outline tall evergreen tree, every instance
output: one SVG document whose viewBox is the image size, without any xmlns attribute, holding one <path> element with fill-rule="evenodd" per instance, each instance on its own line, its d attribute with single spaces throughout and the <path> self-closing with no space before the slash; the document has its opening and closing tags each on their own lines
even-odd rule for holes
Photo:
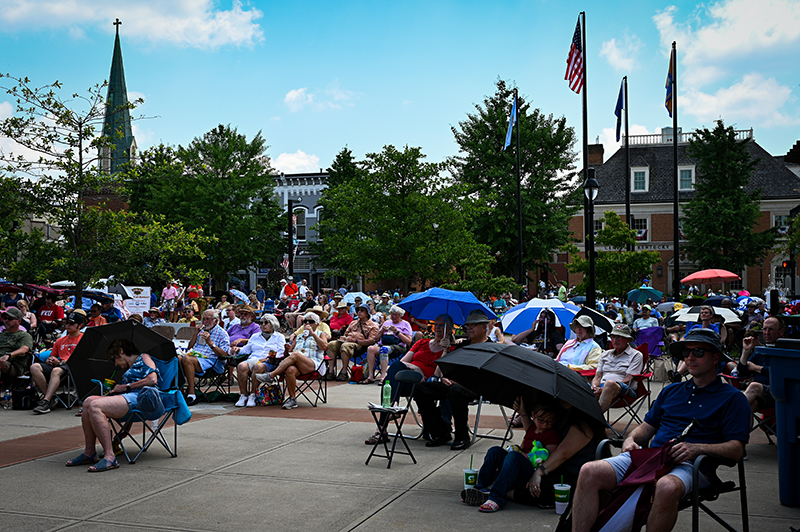
<svg viewBox="0 0 800 532">
<path fill-rule="evenodd" d="M 503 80 L 497 80 L 495 94 L 484 99 L 483 104 L 475 104 L 475 112 L 451 129 L 460 148 L 460 153 L 455 159 L 455 179 L 463 186 L 471 208 L 470 227 L 478 242 L 488 245 L 498 258 L 493 270 L 495 274 L 516 277 L 518 260 L 516 185 L 516 144 L 514 140 L 508 150 L 503 150 L 514 92 Z M 566 119 L 545 115 L 538 109 L 533 110 L 521 95 L 518 100 L 521 151 L 520 160 L 524 269 L 529 270 L 549 261 L 550 253 L 569 242 L 568 222 L 581 206 L 581 192 L 576 184 L 573 146 L 576 140 L 573 128 L 567 126 Z"/>
<path fill-rule="evenodd" d="M 760 215 L 761 190 L 748 190 L 748 186 L 757 162 L 750 154 L 747 144 L 750 140 L 737 140 L 734 128 L 725 126 L 722 120 L 718 120 L 713 130 L 705 128 L 698 130 L 687 147 L 687 154 L 696 160 L 696 183 L 693 197 L 683 209 L 683 232 L 688 241 L 685 247 L 691 259 L 697 262 L 700 268 L 721 268 L 737 273 L 745 267 L 755 265 L 775 244 L 777 233 L 772 229 L 759 232 L 753 231 Z"/>
</svg>

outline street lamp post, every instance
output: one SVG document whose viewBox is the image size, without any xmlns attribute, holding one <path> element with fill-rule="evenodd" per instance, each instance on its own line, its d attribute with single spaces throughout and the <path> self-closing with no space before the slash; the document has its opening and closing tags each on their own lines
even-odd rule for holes
<svg viewBox="0 0 800 532">
<path fill-rule="evenodd" d="M 293 211 L 293 204 L 300 204 L 302 198 L 295 199 L 290 197 L 287 201 L 287 213 L 288 225 L 287 230 L 288 238 L 287 236 L 288 254 L 288 275 L 293 277 L 294 257 L 294 234 Z"/>
<path fill-rule="evenodd" d="M 587 168 L 587 178 L 583 186 L 585 195 L 588 201 L 585 215 L 588 221 L 588 229 L 587 253 L 589 261 L 589 277 L 586 298 L 586 306 L 591 309 L 596 309 L 596 303 L 595 264 L 594 233 L 594 225 L 593 221 L 594 211 L 594 201 L 598 195 L 599 185 L 595 177 L 595 168 Z"/>
</svg>

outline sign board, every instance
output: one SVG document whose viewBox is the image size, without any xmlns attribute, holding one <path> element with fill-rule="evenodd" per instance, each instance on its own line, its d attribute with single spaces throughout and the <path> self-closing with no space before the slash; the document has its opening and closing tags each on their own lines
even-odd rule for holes
<svg viewBox="0 0 800 532">
<path fill-rule="evenodd" d="M 133 293 L 134 297 L 125 301 L 125 305 L 128 311 L 133 314 L 138 314 L 144 316 L 150 307 L 151 288 L 147 286 L 126 286 Z"/>
</svg>

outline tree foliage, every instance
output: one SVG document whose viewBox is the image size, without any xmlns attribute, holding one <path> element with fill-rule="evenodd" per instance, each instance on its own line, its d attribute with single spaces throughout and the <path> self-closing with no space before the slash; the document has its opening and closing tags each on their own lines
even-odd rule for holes
<svg viewBox="0 0 800 532">
<path fill-rule="evenodd" d="M 598 251 L 595 263 L 595 277 L 597 289 L 608 296 L 616 296 L 624 298 L 628 292 L 641 285 L 642 280 L 652 275 L 652 266 L 661 261 L 659 253 L 654 251 L 627 251 L 628 245 L 635 245 L 636 231 L 629 228 L 613 210 L 604 213 L 604 227 L 599 230 L 595 239 L 597 246 L 611 248 L 607 251 Z M 583 273 L 585 277 L 583 282 L 576 289 L 585 292 L 588 279 L 589 261 L 577 255 L 578 248 L 571 244 L 570 250 L 573 255 L 569 270 L 574 273 Z"/>
<path fill-rule="evenodd" d="M 274 179 L 265 141 L 260 132 L 250 140 L 230 126 L 220 125 L 201 137 L 197 137 L 186 147 L 174 148 L 162 145 L 144 152 L 130 184 L 132 209 L 162 215 L 167 222 L 181 223 L 188 228 L 216 238 L 200 245 L 206 257 L 197 261 L 194 266 L 210 271 L 218 285 L 224 285 L 230 272 L 264 263 L 274 264 L 284 249 L 280 234 L 283 227 L 280 209 L 274 195 Z"/>
<path fill-rule="evenodd" d="M 364 161 L 356 163 L 346 148 L 338 155 L 334 164 L 332 185 L 323 191 L 320 201 L 324 214 L 317 226 L 321 239 L 314 248 L 325 265 L 340 275 L 364 275 L 376 280 L 402 279 L 404 291 L 411 284 L 441 283 L 455 280 L 456 274 L 452 266 L 476 251 L 471 235 L 467 229 L 464 214 L 458 207 L 460 193 L 442 176 L 445 164 L 424 162 L 425 157 L 420 148 L 406 146 L 402 151 L 389 144 L 381 152 L 367 154 Z"/>
<path fill-rule="evenodd" d="M 134 263 L 153 265 L 154 256 L 143 252 L 149 244 L 164 246 L 163 238 L 150 242 L 146 239 L 154 234 L 153 220 L 143 222 L 118 213 L 108 213 L 86 199 L 94 194 L 114 192 L 121 183 L 121 176 L 100 171 L 97 164 L 100 148 L 111 148 L 116 135 L 100 136 L 107 104 L 103 94 L 106 84 L 95 85 L 84 93 L 75 93 L 66 99 L 59 92 L 63 86 L 58 82 L 35 88 L 27 78 L 0 75 L 11 84 L 2 88 L 14 99 L 15 114 L 0 122 L 0 135 L 17 143 L 17 151 L 0 153 L 3 169 L 16 180 L 25 192 L 26 211 L 46 216 L 61 236 L 58 246 L 41 242 L 32 246 L 29 254 L 12 266 L 20 276 L 27 267 L 27 274 L 39 279 L 53 267 L 76 283 L 77 305 L 81 301 L 83 288 L 93 279 L 111 276 L 124 279 Z M 197 251 L 184 245 L 194 236 L 184 232 L 178 224 L 168 227 L 173 247 L 163 246 L 154 273 L 166 276 L 181 265 L 175 262 Z M 138 102 L 126 104 L 125 109 L 133 109 Z M 52 253 L 49 261 L 43 260 L 46 252 Z M 122 238 L 123 232 L 132 235 L 129 239 Z M 40 234 L 33 233 L 29 238 L 35 240 Z M 33 265 L 39 271 L 30 271 Z"/>
<path fill-rule="evenodd" d="M 518 259 L 516 184 L 516 142 L 503 151 L 513 97 L 512 91 L 503 80 L 497 80 L 495 93 L 474 106 L 476 111 L 452 129 L 461 152 L 455 159 L 455 178 L 464 188 L 470 210 L 470 228 L 478 242 L 488 245 L 493 252 L 500 252 L 492 272 L 517 277 Z M 526 271 L 550 261 L 550 253 L 569 242 L 568 222 L 581 206 L 580 191 L 573 183 L 575 174 L 573 146 L 576 140 L 573 128 L 567 126 L 566 119 L 545 115 L 538 109 L 532 109 L 521 95 L 518 99 L 518 121 L 521 148 L 520 159 L 523 241 L 523 263 Z"/>
<path fill-rule="evenodd" d="M 489 247 L 483 244 L 477 244 L 475 252 L 461 259 L 456 265 L 456 270 L 459 275 L 459 281 L 444 285 L 445 288 L 462 291 L 470 291 L 481 300 L 488 300 L 490 296 L 503 294 L 508 292 L 515 293 L 520 292 L 521 287 L 517 281 L 507 276 L 497 276 L 491 273 L 491 268 L 496 260 Z"/>
<path fill-rule="evenodd" d="M 772 229 L 755 233 L 754 228 L 760 216 L 761 190 L 747 191 L 749 182 L 757 163 L 750 154 L 747 144 L 749 140 L 736 140 L 734 127 L 725 127 L 723 120 L 718 120 L 713 130 L 705 128 L 697 131 L 687 149 L 687 154 L 696 160 L 696 180 L 693 198 L 683 209 L 683 234 L 687 237 L 686 249 L 690 257 L 697 262 L 701 269 L 720 268 L 739 273 L 745 266 L 755 265 L 775 244 L 777 233 Z"/>
</svg>

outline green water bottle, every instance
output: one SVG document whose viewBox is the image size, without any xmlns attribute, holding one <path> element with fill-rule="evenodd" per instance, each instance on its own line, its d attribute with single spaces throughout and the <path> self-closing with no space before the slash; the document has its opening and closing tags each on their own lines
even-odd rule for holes
<svg viewBox="0 0 800 532">
<path fill-rule="evenodd" d="M 388 379 L 386 379 L 382 387 L 382 406 L 386 408 L 391 406 L 391 393 L 392 395 L 391 385 Z"/>
</svg>

